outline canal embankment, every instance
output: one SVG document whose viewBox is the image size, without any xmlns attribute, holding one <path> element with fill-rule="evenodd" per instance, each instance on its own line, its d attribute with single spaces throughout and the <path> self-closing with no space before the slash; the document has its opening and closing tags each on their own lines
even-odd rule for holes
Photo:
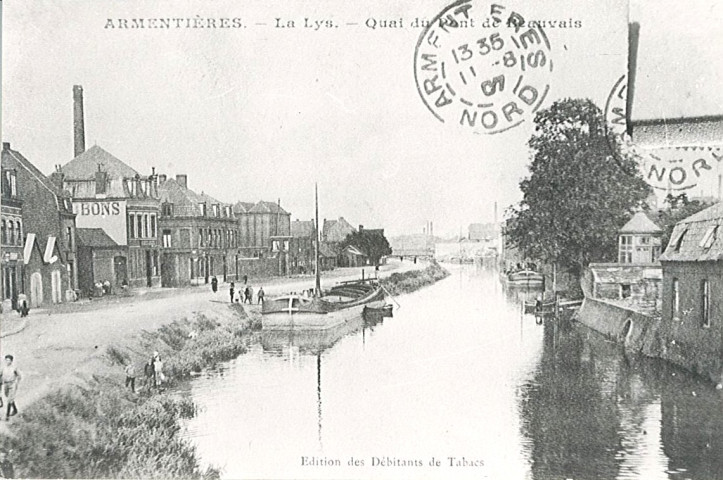
<svg viewBox="0 0 723 480">
<path fill-rule="evenodd" d="M 602 334 L 607 338 L 623 345 L 628 352 L 640 353 L 652 357 L 660 357 L 660 345 L 658 333 L 659 319 L 625 307 L 600 299 L 593 298 L 588 296 L 584 300 L 575 318 L 579 322 Z"/>
<path fill-rule="evenodd" d="M 21 415 L 4 424 L 6 434 L 0 441 L 0 448 L 9 452 L 16 474 L 22 477 L 51 478 L 89 478 L 116 477 L 120 478 L 171 477 L 198 478 L 217 476 L 216 469 L 201 469 L 193 447 L 180 437 L 180 420 L 194 414 L 194 405 L 173 391 L 174 387 L 205 368 L 243 354 L 261 325 L 258 307 L 233 305 L 223 300 L 219 292 L 219 298 L 206 301 L 180 315 L 178 309 L 155 313 L 164 318 L 176 314 L 176 320 L 168 321 L 153 317 L 153 311 L 137 311 L 124 319 L 138 328 L 130 333 L 120 317 L 113 336 L 111 330 L 96 338 L 97 330 L 84 332 L 80 324 L 68 332 L 82 343 L 96 344 L 91 353 L 68 352 L 70 357 L 63 360 L 63 351 L 48 352 L 46 360 L 51 371 L 54 355 L 56 375 L 63 380 L 46 384 L 44 390 L 35 390 L 32 405 L 23 404 L 23 384 L 19 393 Z M 394 273 L 381 280 L 393 295 L 414 291 L 447 276 L 448 272 L 435 263 L 420 265 L 414 270 Z M 164 390 L 154 388 L 152 379 L 145 376 L 143 367 L 155 351 L 162 357 L 167 381 Z M 124 387 L 124 367 L 129 364 L 135 366 L 137 394 Z M 149 329 L 142 328 L 144 318 Z"/>
</svg>

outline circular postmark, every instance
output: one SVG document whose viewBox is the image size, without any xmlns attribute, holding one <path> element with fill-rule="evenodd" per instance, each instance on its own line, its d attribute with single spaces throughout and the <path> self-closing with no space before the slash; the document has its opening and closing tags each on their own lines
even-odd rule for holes
<svg viewBox="0 0 723 480">
<path fill-rule="evenodd" d="M 477 133 L 488 134 L 499 133 L 519 125 L 532 116 L 541 106 L 550 88 L 549 80 L 553 69 L 550 44 L 544 30 L 538 25 L 528 24 L 521 14 L 500 4 L 476 0 L 458 0 L 447 7 L 432 20 L 422 32 L 415 48 L 414 71 L 417 91 L 427 107 L 437 119 L 444 123 L 458 124 Z M 485 28 L 475 28 L 475 21 L 485 23 Z"/>
<path fill-rule="evenodd" d="M 606 132 L 612 156 L 622 168 L 621 155 L 630 156 L 635 159 L 640 172 L 647 183 L 655 189 L 671 192 L 688 190 L 711 181 L 707 178 L 719 172 L 719 165 L 723 159 L 723 152 L 721 148 L 696 145 L 687 145 L 671 144 L 669 130 L 686 129 L 684 125 L 671 126 L 657 125 L 655 121 L 645 122 L 634 129 L 627 122 L 628 92 L 627 75 L 622 75 L 615 83 L 606 101 L 604 115 Z M 644 140 L 635 142 L 641 136 Z"/>
</svg>

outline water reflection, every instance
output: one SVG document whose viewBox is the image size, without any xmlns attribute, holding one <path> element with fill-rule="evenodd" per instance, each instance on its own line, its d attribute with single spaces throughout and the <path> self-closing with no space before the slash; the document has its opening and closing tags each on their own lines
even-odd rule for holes
<svg viewBox="0 0 723 480">
<path fill-rule="evenodd" d="M 645 479 L 666 478 L 723 479 L 723 405 L 720 394 L 712 386 L 693 378 L 689 374 L 659 361 L 638 357 L 627 357 L 622 349 L 584 327 L 560 321 L 545 323 L 542 356 L 531 382 L 521 387 L 519 400 L 522 429 L 530 449 L 532 476 L 536 479 L 567 478 L 586 479 L 590 478 Z"/>
<path fill-rule="evenodd" d="M 533 317 L 520 314 L 520 295 L 536 295 L 532 292 L 503 290 L 495 273 L 472 265 L 452 267 L 453 276 L 435 285 L 398 299 L 401 305 L 392 319 L 374 315 L 329 332 L 288 331 L 262 332 L 247 354 L 196 379 L 189 389 L 203 410 L 188 425 L 188 435 L 196 444 L 203 459 L 222 467 L 229 478 L 410 478 L 611 479 L 723 479 L 723 402 L 719 391 L 681 371 L 655 360 L 626 356 L 623 350 L 582 326 L 553 319 L 537 326 Z M 404 458 L 456 455 L 485 459 L 483 470 L 413 470 L 300 468 L 299 458 L 305 455 L 336 457 L 386 455 Z"/>
</svg>

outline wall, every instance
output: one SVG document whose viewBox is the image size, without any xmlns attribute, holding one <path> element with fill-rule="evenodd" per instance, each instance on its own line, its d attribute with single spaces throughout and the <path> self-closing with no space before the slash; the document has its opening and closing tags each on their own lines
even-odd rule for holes
<svg viewBox="0 0 723 480">
<path fill-rule="evenodd" d="M 723 367 L 721 358 L 723 354 L 723 265 L 719 262 L 664 262 L 663 267 L 664 274 L 663 289 L 663 320 L 661 326 L 661 334 L 665 340 L 662 356 L 666 359 L 708 378 L 717 383 L 723 381 Z M 701 282 L 708 279 L 710 290 L 710 327 L 703 326 L 701 307 Z M 673 312 L 672 295 L 672 283 L 674 278 L 678 278 L 680 296 L 679 311 L 676 317 Z"/>
<path fill-rule="evenodd" d="M 659 323 L 657 319 L 629 309 L 598 299 L 586 297 L 577 315 L 577 321 L 595 330 L 609 338 L 624 345 L 627 351 L 642 353 L 649 356 L 658 356 L 661 348 L 658 335 Z"/>
</svg>

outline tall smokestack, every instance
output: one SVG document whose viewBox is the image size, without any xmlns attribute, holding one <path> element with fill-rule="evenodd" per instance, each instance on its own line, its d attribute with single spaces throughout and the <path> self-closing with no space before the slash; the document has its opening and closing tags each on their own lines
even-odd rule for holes
<svg viewBox="0 0 723 480">
<path fill-rule="evenodd" d="M 83 90 L 81 85 L 74 85 L 73 88 L 74 112 L 74 156 L 76 157 L 85 151 L 84 119 L 83 104 Z"/>
</svg>

